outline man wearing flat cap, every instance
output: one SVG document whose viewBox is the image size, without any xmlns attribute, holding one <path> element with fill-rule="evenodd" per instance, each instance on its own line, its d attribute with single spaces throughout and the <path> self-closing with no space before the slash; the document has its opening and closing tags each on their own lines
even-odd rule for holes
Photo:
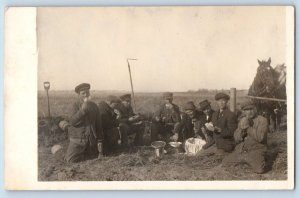
<svg viewBox="0 0 300 198">
<path fill-rule="evenodd" d="M 234 134 L 234 138 L 237 144 L 233 153 L 229 154 L 223 161 L 223 166 L 235 165 L 239 163 L 247 163 L 252 167 L 253 171 L 257 173 L 261 173 L 265 172 L 266 162 L 265 158 L 267 149 L 267 134 L 269 129 L 268 126 L 268 122 L 266 118 L 257 114 L 257 110 L 252 101 L 247 101 L 242 104 L 242 113 L 244 117 L 242 117 Z"/>
<path fill-rule="evenodd" d="M 117 115 L 114 111 L 115 107 L 121 102 L 119 98 L 115 96 L 111 95 L 108 95 L 105 100 L 100 102 L 98 105 L 100 114 L 100 118 L 101 118 L 104 136 L 103 145 L 103 151 L 104 155 L 108 155 L 115 151 L 120 145 L 122 136 L 121 132 L 119 129 L 119 123 L 117 119 Z"/>
<path fill-rule="evenodd" d="M 208 130 L 213 132 L 213 138 L 214 140 L 219 153 L 223 153 L 230 152 L 234 149 L 235 145 L 233 134 L 237 127 L 237 120 L 236 115 L 227 108 L 227 104 L 230 97 L 227 94 L 223 93 L 217 93 L 215 96 L 215 100 L 216 100 L 219 107 L 219 110 L 213 113 L 211 122 L 206 124 L 206 127 Z"/>
<path fill-rule="evenodd" d="M 164 92 L 162 97 L 163 99 L 163 103 L 155 113 L 151 127 L 151 141 L 155 141 L 159 139 L 163 140 L 168 142 L 170 136 L 174 136 L 173 139 L 179 138 L 178 137 L 178 135 L 180 131 L 180 120 L 181 122 L 179 107 L 173 103 L 173 93 L 168 92 Z"/>
<path fill-rule="evenodd" d="M 199 104 L 199 110 L 203 112 L 205 115 L 205 122 L 210 122 L 212 118 L 212 113 L 213 115 L 214 111 L 211 107 L 211 103 L 207 100 L 206 99 L 202 101 Z"/>
<path fill-rule="evenodd" d="M 98 108 L 96 104 L 89 99 L 90 93 L 90 84 L 86 83 L 83 83 L 75 87 L 75 91 L 78 95 L 77 101 L 73 103 L 72 108 L 69 119 L 69 125 L 68 131 L 70 142 L 64 159 L 68 162 L 78 162 L 97 155 L 100 156 L 102 155 L 102 144 L 103 134 L 102 125 Z"/>
<path fill-rule="evenodd" d="M 137 146 L 141 146 L 143 142 L 144 123 L 143 122 L 140 115 L 139 114 L 135 114 L 131 105 L 131 94 L 125 94 L 121 96 L 120 95 L 121 102 L 115 107 L 115 111 L 117 114 L 117 118 L 119 122 L 119 126 L 121 131 L 122 131 L 123 136 L 122 137 L 122 142 L 125 146 L 129 144 L 128 140 L 128 136 L 135 134 L 134 142 L 132 143 Z"/>
<path fill-rule="evenodd" d="M 210 123 L 212 120 L 212 116 L 214 112 L 214 111 L 211 107 L 211 105 L 209 101 L 205 99 L 206 100 L 202 100 L 199 104 L 199 109 L 204 115 L 204 128 L 202 130 L 206 133 L 208 137 L 207 138 L 208 141 L 207 142 L 202 148 L 205 149 L 209 148 L 211 146 L 215 143 L 213 137 L 213 131 L 209 131 L 205 126 L 205 124 Z"/>
<path fill-rule="evenodd" d="M 205 128 L 204 123 L 205 125 L 205 115 L 203 112 L 196 110 L 196 107 L 192 101 L 186 102 L 183 107 L 184 111 L 182 115 L 182 120 L 181 122 L 183 126 L 182 130 L 183 138 L 180 138 L 179 141 L 183 142 L 187 139 L 192 137 L 199 138 L 200 138 L 208 142 L 212 141 L 212 137 L 209 137 L 204 129 Z"/>
</svg>

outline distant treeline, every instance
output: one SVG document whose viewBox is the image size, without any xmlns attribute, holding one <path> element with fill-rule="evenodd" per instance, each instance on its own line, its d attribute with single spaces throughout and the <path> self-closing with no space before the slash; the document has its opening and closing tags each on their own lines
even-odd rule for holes
<svg viewBox="0 0 300 198">
<path fill-rule="evenodd" d="M 189 90 L 186 92 L 195 93 L 209 93 L 216 92 L 214 93 L 223 92 L 230 92 L 230 90 L 228 89 L 208 89 L 200 88 L 202 89 L 194 90 Z M 249 90 L 243 89 L 239 90 L 236 91 L 238 92 L 246 92 Z"/>
</svg>

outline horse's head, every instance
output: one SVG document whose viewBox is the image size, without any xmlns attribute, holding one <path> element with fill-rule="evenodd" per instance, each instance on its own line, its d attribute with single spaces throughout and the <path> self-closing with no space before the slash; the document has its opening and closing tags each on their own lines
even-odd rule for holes
<svg viewBox="0 0 300 198">
<path fill-rule="evenodd" d="M 285 64 L 278 64 L 274 69 L 274 73 L 277 89 L 276 93 L 276 97 L 284 99 L 286 99 L 286 75 L 287 73 Z"/>
<path fill-rule="evenodd" d="M 269 58 L 268 61 L 262 60 L 263 61 L 258 60 L 259 66 L 257 69 L 257 74 L 258 78 L 265 87 L 267 93 L 271 93 L 273 91 L 275 87 L 274 78 L 274 70 L 270 64 L 271 64 L 271 58 Z"/>
<path fill-rule="evenodd" d="M 274 69 L 276 75 L 276 79 L 278 83 L 279 86 L 285 86 L 286 82 L 286 67 L 284 63 L 282 64 L 277 65 Z"/>
<path fill-rule="evenodd" d="M 276 65 L 275 69 L 274 67 L 275 72 L 280 73 L 284 72 L 285 74 L 286 72 L 286 65 L 284 63 Z"/>
</svg>

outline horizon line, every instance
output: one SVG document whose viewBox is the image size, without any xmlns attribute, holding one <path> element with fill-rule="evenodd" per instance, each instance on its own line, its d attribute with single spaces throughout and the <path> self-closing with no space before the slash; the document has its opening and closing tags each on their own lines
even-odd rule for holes
<svg viewBox="0 0 300 198">
<path fill-rule="evenodd" d="M 190 90 L 183 90 L 175 91 L 167 90 L 155 91 L 137 90 L 133 92 L 137 93 L 152 93 L 169 92 L 192 92 L 215 91 L 230 91 L 231 88 L 227 89 L 208 89 Z M 89 91 L 94 91 L 111 92 L 131 92 L 131 90 L 107 90 L 93 89 Z M 74 89 L 51 89 L 48 91 L 74 91 Z M 249 89 L 240 89 L 236 88 L 237 91 L 245 91 Z M 43 89 L 39 89 L 36 91 L 46 91 Z"/>
</svg>

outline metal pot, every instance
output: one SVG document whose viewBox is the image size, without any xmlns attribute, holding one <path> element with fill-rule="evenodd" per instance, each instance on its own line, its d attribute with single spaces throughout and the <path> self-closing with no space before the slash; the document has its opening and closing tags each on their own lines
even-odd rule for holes
<svg viewBox="0 0 300 198">
<path fill-rule="evenodd" d="M 38 123 L 38 129 L 39 133 L 49 134 L 50 130 L 49 126 L 49 122 L 48 121 L 43 119 L 42 121 L 41 119 Z"/>
<path fill-rule="evenodd" d="M 152 142 L 151 145 L 155 150 L 155 157 L 158 158 L 162 158 L 164 153 L 164 148 L 166 144 L 166 142 L 162 141 L 154 141 L 156 142 Z"/>
<path fill-rule="evenodd" d="M 170 147 L 171 146 L 173 153 L 177 154 L 182 152 L 183 151 L 182 144 L 181 142 L 169 142 Z"/>
</svg>

